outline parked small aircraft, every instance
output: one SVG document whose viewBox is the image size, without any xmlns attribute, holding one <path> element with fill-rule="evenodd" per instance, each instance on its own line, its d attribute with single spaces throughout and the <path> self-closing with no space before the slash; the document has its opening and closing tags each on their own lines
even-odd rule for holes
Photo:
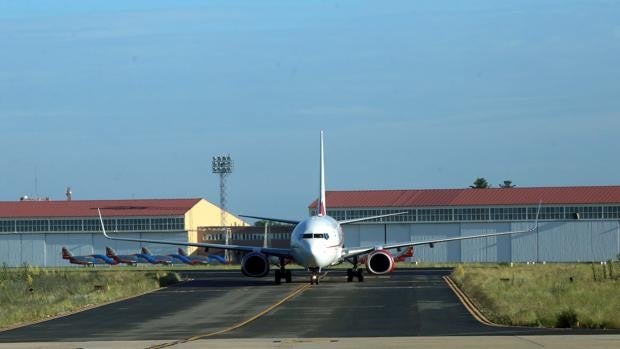
<svg viewBox="0 0 620 349">
<path fill-rule="evenodd" d="M 78 256 L 74 256 L 66 247 L 62 247 L 62 259 L 66 259 L 72 264 L 82 265 L 89 266 L 93 266 L 99 264 L 106 264 L 113 265 L 118 264 L 116 261 L 103 255 L 99 254 L 86 255 Z"/>
<path fill-rule="evenodd" d="M 178 260 L 186 264 L 194 265 L 216 263 L 227 264 L 226 260 L 222 256 L 216 255 L 200 256 L 202 255 L 188 256 L 184 249 L 178 247 L 178 254 L 170 254 L 169 256 Z"/>
<path fill-rule="evenodd" d="M 165 255 L 153 255 L 149 248 L 145 247 L 141 247 L 141 254 L 137 254 L 140 256 L 144 256 L 143 258 L 147 259 L 150 263 L 155 264 L 160 264 L 169 265 L 173 264 L 173 260 L 171 256 Z"/>
<path fill-rule="evenodd" d="M 106 255 L 107 257 L 112 259 L 118 263 L 121 263 L 134 266 L 141 262 L 146 263 L 148 263 L 148 261 L 135 255 L 121 255 L 117 254 L 115 250 L 110 247 L 106 247 Z"/>
</svg>

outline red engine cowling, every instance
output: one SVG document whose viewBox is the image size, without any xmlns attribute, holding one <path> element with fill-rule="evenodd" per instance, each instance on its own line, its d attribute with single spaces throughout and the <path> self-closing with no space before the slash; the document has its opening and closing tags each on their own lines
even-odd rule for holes
<svg viewBox="0 0 620 349">
<path fill-rule="evenodd" d="M 262 277 L 268 274 L 270 270 L 270 264 L 267 256 L 261 253 L 255 252 L 246 254 L 242 259 L 241 264 L 241 270 L 244 275 L 250 277 Z"/>
<path fill-rule="evenodd" d="M 389 252 L 385 250 L 378 250 L 369 254 L 366 261 L 366 266 L 369 273 L 380 275 L 385 274 L 393 271 L 395 265 L 393 256 Z"/>
</svg>

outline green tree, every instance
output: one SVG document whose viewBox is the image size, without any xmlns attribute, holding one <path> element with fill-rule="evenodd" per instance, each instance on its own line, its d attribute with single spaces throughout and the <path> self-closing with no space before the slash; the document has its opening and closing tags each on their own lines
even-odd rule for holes
<svg viewBox="0 0 620 349">
<path fill-rule="evenodd" d="M 503 184 L 500 184 L 499 187 L 502 188 L 513 188 L 517 186 L 513 185 L 511 180 L 504 180 Z"/>
<path fill-rule="evenodd" d="M 479 177 L 474 181 L 473 185 L 470 186 L 470 188 L 478 189 L 483 188 L 490 188 L 490 186 L 488 182 L 485 178 L 481 177 Z"/>
</svg>

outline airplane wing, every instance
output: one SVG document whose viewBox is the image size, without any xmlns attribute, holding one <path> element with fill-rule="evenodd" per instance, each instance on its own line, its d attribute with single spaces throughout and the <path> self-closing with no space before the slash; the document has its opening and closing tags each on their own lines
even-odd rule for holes
<svg viewBox="0 0 620 349">
<path fill-rule="evenodd" d="M 242 215 L 238 215 L 241 217 L 257 219 L 262 220 L 278 222 L 295 225 L 297 225 L 300 221 L 284 219 L 276 218 L 262 217 L 258 216 Z"/>
<path fill-rule="evenodd" d="M 245 252 L 260 252 L 266 255 L 270 255 L 280 257 L 292 258 L 292 249 L 272 248 L 265 248 L 257 246 L 251 246 L 223 244 L 199 243 L 163 240 L 143 239 L 112 237 L 107 234 L 105 230 L 101 213 L 99 209 L 98 210 L 103 234 L 107 239 L 114 240 L 124 241 L 141 242 L 161 244 L 180 246 L 189 246 L 207 248 L 213 248 Z"/>
<path fill-rule="evenodd" d="M 342 224 L 347 224 L 364 221 L 376 219 L 380 218 L 393 216 L 406 214 L 408 212 L 399 212 L 397 213 L 385 214 L 381 215 L 371 216 L 359 218 L 344 220 L 338 221 L 339 224 L 344 225 Z"/>
<path fill-rule="evenodd" d="M 527 233 L 535 231 L 538 227 L 538 219 L 542 203 L 542 201 L 539 203 L 534 225 L 530 228 L 526 230 L 494 233 L 488 234 L 482 234 L 441 239 L 421 241 L 414 241 L 394 243 L 381 245 L 362 247 L 350 248 L 343 251 L 342 259 L 345 259 L 362 255 L 381 249 L 386 250 L 404 247 L 427 245 L 432 247 L 436 243 L 465 240 L 479 238 Z"/>
<path fill-rule="evenodd" d="M 361 247 L 346 249 L 343 254 L 342 258 L 344 259 L 362 255 L 381 249 L 385 250 L 403 247 L 426 245 L 432 246 L 437 243 L 466 240 L 471 239 L 517 234 L 526 233 L 535 231 L 538 225 L 536 224 L 528 230 L 519 231 L 503 232 L 487 234 L 481 234 L 475 235 L 441 239 L 420 241 L 414 241 L 394 243 L 374 246 Z"/>
</svg>

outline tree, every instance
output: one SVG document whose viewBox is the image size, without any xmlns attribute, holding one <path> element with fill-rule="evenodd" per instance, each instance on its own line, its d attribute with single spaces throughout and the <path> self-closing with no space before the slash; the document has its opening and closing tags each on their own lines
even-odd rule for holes
<svg viewBox="0 0 620 349">
<path fill-rule="evenodd" d="M 511 180 L 504 180 L 503 184 L 500 184 L 499 187 L 502 188 L 513 188 L 517 186 L 513 185 Z"/>
<path fill-rule="evenodd" d="M 478 189 L 485 188 L 490 188 L 490 186 L 488 182 L 485 178 L 481 177 L 479 177 L 474 181 L 473 185 L 470 186 L 470 188 Z"/>
</svg>

